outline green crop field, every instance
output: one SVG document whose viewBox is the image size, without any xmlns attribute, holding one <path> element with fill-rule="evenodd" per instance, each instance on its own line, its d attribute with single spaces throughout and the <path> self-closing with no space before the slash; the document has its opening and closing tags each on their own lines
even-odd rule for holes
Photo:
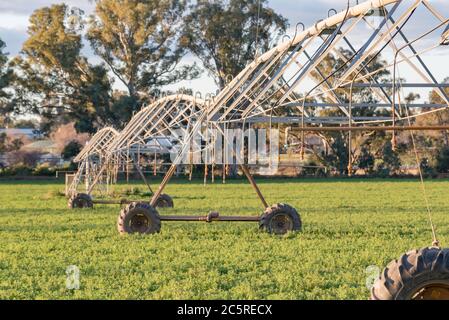
<svg viewBox="0 0 449 320">
<path fill-rule="evenodd" d="M 0 182 L 0 299 L 234 299 L 367 299 L 370 295 L 365 283 L 375 265 L 382 268 L 391 260 L 411 249 L 431 245 L 431 237 L 425 207 L 418 180 L 291 180 L 274 179 L 258 181 L 269 203 L 284 202 L 292 205 L 300 212 L 303 223 L 303 232 L 279 237 L 260 232 L 256 223 L 193 223 L 163 222 L 161 233 L 153 236 L 120 236 L 115 229 L 119 206 L 97 206 L 92 210 L 69 210 L 61 193 L 63 185 L 54 181 L 38 182 Z M 166 191 L 174 197 L 175 208 L 158 210 L 164 214 L 201 214 L 216 209 L 222 214 L 261 214 L 261 205 L 249 185 L 242 181 L 230 181 L 225 185 L 218 183 L 204 187 L 200 181 L 190 183 L 181 180 L 170 183 Z M 434 218 L 442 245 L 449 245 L 449 181 L 435 180 L 426 183 Z M 75 264 L 80 270 L 80 290 L 67 290 L 66 285 L 66 268 Z M 124 184 L 116 187 L 120 192 L 132 186 Z"/>
</svg>

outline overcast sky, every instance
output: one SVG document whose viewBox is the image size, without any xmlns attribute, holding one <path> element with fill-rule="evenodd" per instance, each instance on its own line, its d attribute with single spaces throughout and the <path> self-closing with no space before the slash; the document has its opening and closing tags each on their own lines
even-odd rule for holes
<svg viewBox="0 0 449 320">
<path fill-rule="evenodd" d="M 6 42 L 7 46 L 6 51 L 13 55 L 17 54 L 27 36 L 26 32 L 28 24 L 28 19 L 30 15 L 35 9 L 53 4 L 63 2 L 56 0 L 0 0 L 0 38 Z M 326 18 L 330 8 L 334 8 L 339 11 L 345 9 L 347 4 L 347 0 L 269 0 L 269 5 L 277 12 L 281 14 L 289 20 L 291 26 L 295 26 L 297 22 L 301 21 L 307 26 L 313 25 L 317 20 Z M 212 80 L 205 75 L 200 79 L 183 83 L 184 86 L 193 88 L 194 91 L 210 92 L 215 91 L 216 87 Z M 449 66 L 446 53 L 445 55 L 440 54 L 435 56 L 429 63 L 437 66 L 437 76 L 441 81 L 445 76 L 449 76 Z M 87 14 L 92 12 L 94 5 L 94 1 L 88 0 L 66 0 L 65 2 L 70 6 L 74 6 L 83 9 Z M 449 17 L 449 0 L 429 0 L 445 17 Z M 355 5 L 357 0 L 350 0 L 351 5 Z M 89 55 L 90 53 L 87 47 L 84 52 Z M 191 61 L 193 57 L 187 57 L 187 61 Z"/>
</svg>

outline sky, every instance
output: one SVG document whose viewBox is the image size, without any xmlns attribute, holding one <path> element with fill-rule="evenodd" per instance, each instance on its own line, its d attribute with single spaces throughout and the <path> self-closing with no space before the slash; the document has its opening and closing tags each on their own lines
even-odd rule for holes
<svg viewBox="0 0 449 320">
<path fill-rule="evenodd" d="M 17 54 L 27 37 L 27 29 L 29 17 L 33 11 L 41 7 L 63 2 L 56 0 L 0 0 L 0 38 L 8 44 L 6 50 L 12 56 Z M 312 26 L 316 21 L 326 18 L 330 8 L 334 8 L 338 11 L 345 9 L 348 0 L 269 0 L 269 6 L 282 15 L 287 18 L 291 26 L 294 26 L 299 22 L 303 22 L 306 26 Z M 185 81 L 171 87 L 170 89 L 175 89 L 180 86 L 191 88 L 195 91 L 199 91 L 203 93 L 213 92 L 217 89 L 213 80 L 205 73 L 198 79 L 190 81 Z M 431 70 L 435 70 L 437 79 L 440 81 L 449 75 L 449 65 L 447 62 L 447 54 L 439 52 L 426 61 L 428 63 Z M 88 14 L 91 13 L 94 7 L 94 1 L 90 0 L 67 0 L 63 1 L 70 6 L 78 7 L 83 10 Z M 429 0 L 445 17 L 449 17 L 449 0 Z M 197 60 L 189 54 L 184 59 L 183 63 L 189 63 Z M 92 54 L 87 43 L 83 52 L 92 58 Z M 291 27 L 288 33 L 294 35 L 294 27 Z M 357 0 L 350 0 L 350 5 L 355 5 Z"/>
</svg>

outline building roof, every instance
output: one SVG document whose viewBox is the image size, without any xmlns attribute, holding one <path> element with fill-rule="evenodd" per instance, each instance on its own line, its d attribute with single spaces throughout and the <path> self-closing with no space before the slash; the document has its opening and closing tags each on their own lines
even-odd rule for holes
<svg viewBox="0 0 449 320">
<path fill-rule="evenodd" d="M 27 144 L 21 148 L 30 151 L 36 151 L 46 153 L 53 153 L 51 154 L 57 153 L 58 146 L 52 141 L 50 140 L 40 140 Z"/>
</svg>

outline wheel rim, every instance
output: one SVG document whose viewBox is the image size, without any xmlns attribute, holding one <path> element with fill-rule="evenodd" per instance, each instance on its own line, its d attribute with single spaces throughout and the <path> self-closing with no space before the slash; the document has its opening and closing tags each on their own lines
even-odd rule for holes
<svg viewBox="0 0 449 320">
<path fill-rule="evenodd" d="M 292 218 L 288 215 L 284 213 L 279 213 L 274 216 L 273 217 L 270 222 L 270 229 L 273 233 L 278 234 L 284 234 L 288 232 L 289 231 L 293 230 L 293 222 Z"/>
<path fill-rule="evenodd" d="M 134 233 L 135 232 L 142 233 L 146 232 L 149 228 L 151 224 L 150 220 L 143 214 L 136 214 L 130 219 L 129 226 L 130 230 Z"/>
<path fill-rule="evenodd" d="M 445 283 L 437 283 L 433 282 L 435 283 L 430 283 L 426 285 L 415 291 L 412 295 L 411 299 L 414 300 L 449 300 L 449 284 Z"/>
</svg>

